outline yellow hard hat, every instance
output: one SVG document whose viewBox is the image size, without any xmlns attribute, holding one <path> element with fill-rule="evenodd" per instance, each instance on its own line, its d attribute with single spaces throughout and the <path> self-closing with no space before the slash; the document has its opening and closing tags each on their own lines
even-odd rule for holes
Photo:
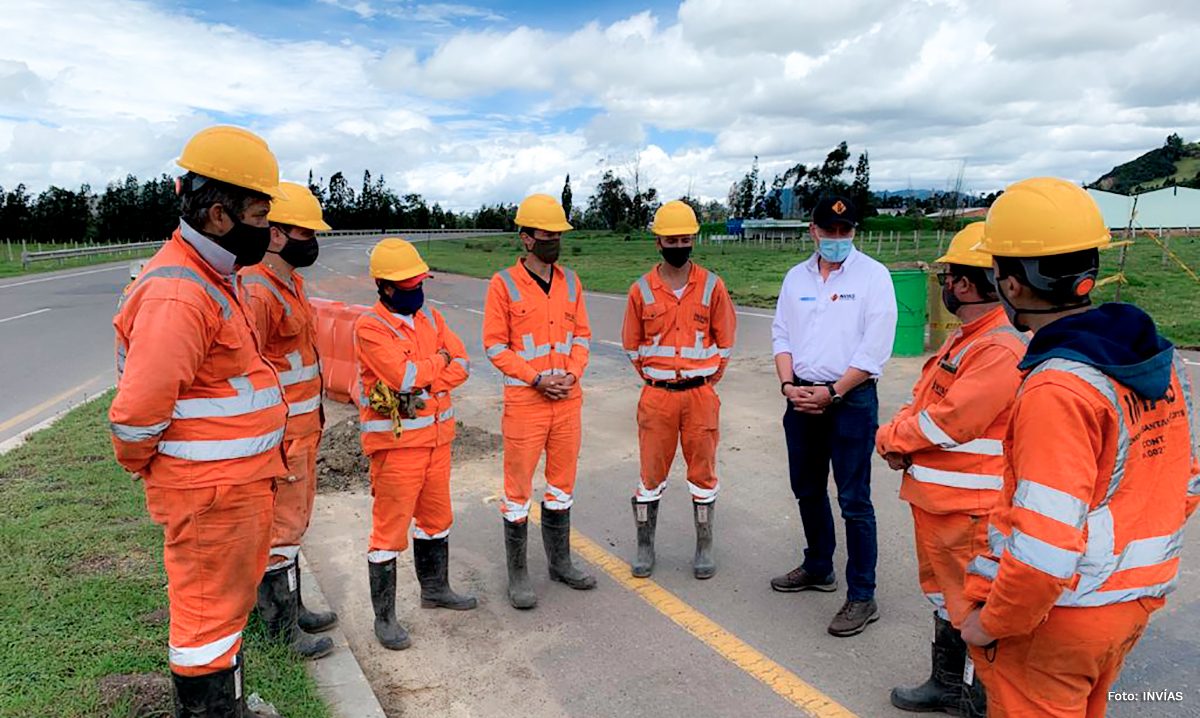
<svg viewBox="0 0 1200 718">
<path fill-rule="evenodd" d="M 332 228 L 323 220 L 322 210 L 317 199 L 306 186 L 288 182 L 281 182 L 279 186 L 288 197 L 272 202 L 267 219 L 271 222 L 295 226 L 318 231 L 327 231 Z"/>
<path fill-rule="evenodd" d="M 246 130 L 230 126 L 216 126 L 199 132 L 191 138 L 176 161 L 178 165 L 198 175 L 266 194 L 275 199 L 287 199 L 287 193 L 280 189 L 278 163 L 263 139 Z"/>
<path fill-rule="evenodd" d="M 544 230 L 550 232 L 565 232 L 574 229 L 567 221 L 563 208 L 557 200 L 545 194 L 534 194 L 525 199 L 520 205 L 514 223 L 519 227 Z"/>
<path fill-rule="evenodd" d="M 679 199 L 665 204 L 656 212 L 651 229 L 652 233 L 659 236 L 673 236 L 694 235 L 699 232 L 699 225 L 692 207 Z"/>
<path fill-rule="evenodd" d="M 936 262 L 986 268 L 991 268 L 993 263 L 991 255 L 976 248 L 983 237 L 984 227 L 984 222 L 975 222 L 967 225 L 954 236 L 945 255 L 937 259 Z"/>
<path fill-rule="evenodd" d="M 429 267 L 420 256 L 417 250 L 410 242 L 394 237 L 381 239 L 373 248 L 370 259 L 370 273 L 373 278 L 399 282 L 405 282 L 424 277 L 429 271 Z"/>
<path fill-rule="evenodd" d="M 1111 243 L 1111 238 L 1100 211 L 1094 200 L 1081 188 L 1070 182 L 1055 178 L 1033 178 L 1013 184 L 998 198 L 988 212 L 982 238 L 976 249 L 994 256 L 1020 258 L 1043 257 L 1105 247 Z"/>
</svg>

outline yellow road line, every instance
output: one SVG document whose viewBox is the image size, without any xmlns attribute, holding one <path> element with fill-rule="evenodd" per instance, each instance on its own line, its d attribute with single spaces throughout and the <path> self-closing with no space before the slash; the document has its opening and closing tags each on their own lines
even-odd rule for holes
<svg viewBox="0 0 1200 718">
<path fill-rule="evenodd" d="M 573 528 L 571 536 L 572 547 L 580 556 L 606 573 L 616 582 L 634 593 L 703 643 L 746 673 L 760 681 L 781 697 L 812 716 L 820 718 L 858 718 L 855 714 L 757 650 L 652 580 L 632 577 L 630 566 Z M 530 519 L 540 524 L 540 506 L 534 501 L 530 511 Z"/>
<path fill-rule="evenodd" d="M 0 432 L 6 431 L 50 408 L 56 404 L 80 393 L 93 384 L 102 379 L 104 375 L 98 375 L 81 384 L 43 402 L 10 419 L 0 423 Z"/>
</svg>

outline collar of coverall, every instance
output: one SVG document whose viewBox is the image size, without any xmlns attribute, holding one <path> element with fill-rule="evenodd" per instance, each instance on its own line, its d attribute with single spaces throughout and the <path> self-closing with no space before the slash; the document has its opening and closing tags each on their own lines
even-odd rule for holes
<svg viewBox="0 0 1200 718">
<path fill-rule="evenodd" d="M 998 314 L 1003 316 L 1004 312 L 1003 307 L 998 305 L 981 316 L 970 322 L 961 326 L 959 330 L 962 337 L 969 337 L 980 331 L 990 324 L 996 321 Z"/>
<path fill-rule="evenodd" d="M 673 290 L 666 285 L 661 276 L 660 271 L 660 265 L 656 265 L 654 271 L 650 272 L 650 277 L 649 282 L 652 289 L 662 289 L 673 292 Z M 698 281 L 699 266 L 695 261 L 691 261 L 691 267 L 686 284 L 684 285 L 684 289 L 688 288 Z"/>
<path fill-rule="evenodd" d="M 516 281 L 523 283 L 530 286 L 534 285 L 535 281 L 525 269 L 525 258 L 522 257 L 517 260 L 522 271 L 510 273 L 515 277 Z M 558 277 L 559 276 L 565 277 L 565 274 L 557 262 L 551 265 L 552 276 Z"/>
<path fill-rule="evenodd" d="M 303 281 L 302 275 L 297 271 L 293 271 L 290 278 L 281 277 L 272 267 L 265 262 L 255 266 L 262 270 L 267 277 L 268 277 L 280 287 L 286 289 L 298 299 L 299 297 L 299 289 L 302 285 Z"/>
<path fill-rule="evenodd" d="M 180 219 L 180 235 L 201 257 L 208 264 L 220 274 L 231 280 L 234 273 L 235 255 L 221 247 L 213 241 L 192 227 L 185 221 Z"/>
</svg>

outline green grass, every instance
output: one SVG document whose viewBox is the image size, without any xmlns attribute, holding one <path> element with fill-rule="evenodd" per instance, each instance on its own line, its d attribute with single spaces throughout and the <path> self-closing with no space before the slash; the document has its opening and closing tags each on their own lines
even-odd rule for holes
<svg viewBox="0 0 1200 718">
<path fill-rule="evenodd" d="M 1161 249 L 1150 239 L 1141 237 L 1128 253 L 1126 274 L 1131 283 L 1123 288 L 1122 300 L 1137 303 L 1152 314 L 1167 337 L 1183 346 L 1200 346 L 1200 286 L 1168 258 L 1168 266 L 1161 265 Z M 813 250 L 810 241 L 802 244 L 766 245 L 740 243 L 700 244 L 694 252 L 695 260 L 721 274 L 735 301 L 748 306 L 773 307 L 782 277 L 791 266 L 807 258 Z M 659 259 L 650 236 L 629 236 L 600 232 L 580 231 L 565 236 L 561 262 L 577 271 L 588 290 L 621 294 Z M 434 269 L 484 278 L 514 262 L 521 252 L 515 234 L 417 243 L 422 254 Z M 933 262 L 939 256 L 937 233 L 922 232 L 918 251 L 911 232 L 897 233 L 898 243 L 889 239 L 889 234 L 859 235 L 858 247 L 889 265 Z M 1170 246 L 1194 269 L 1200 271 L 1200 237 L 1174 238 Z M 1114 273 L 1119 259 L 1119 249 L 1103 253 L 1102 277 Z M 1099 289 L 1098 298 L 1110 302 L 1115 294 L 1115 285 Z"/>
<path fill-rule="evenodd" d="M 152 256 L 153 250 L 133 252 L 124 252 L 61 260 L 47 260 L 31 263 L 27 268 L 21 266 L 22 246 L 20 242 L 14 243 L 0 243 L 0 278 L 51 271 L 67 268 L 80 267 Z M 29 251 L 42 251 L 72 248 L 72 245 L 41 243 L 27 243 L 24 248 Z"/>
<path fill-rule="evenodd" d="M 162 532 L 145 514 L 143 490 L 113 461 L 106 415 L 112 396 L 106 396 L 71 412 L 52 427 L 34 435 L 25 445 L 0 458 L 0 625 L 0 716 L 128 716 L 128 705 L 103 706 L 96 680 L 112 675 L 167 672 L 166 578 L 162 566 Z M 290 658 L 284 650 L 267 646 L 254 626 L 247 634 L 247 695 L 256 691 L 290 718 L 326 718 L 328 714 L 304 665 Z"/>
</svg>

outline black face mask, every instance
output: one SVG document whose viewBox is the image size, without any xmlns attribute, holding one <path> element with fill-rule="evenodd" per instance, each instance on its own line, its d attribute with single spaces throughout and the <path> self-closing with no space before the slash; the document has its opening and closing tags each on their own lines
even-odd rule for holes
<svg viewBox="0 0 1200 718">
<path fill-rule="evenodd" d="M 690 246 L 682 247 L 663 247 L 660 251 L 663 258 L 667 263 L 676 268 L 681 268 L 688 262 L 693 248 Z"/>
<path fill-rule="evenodd" d="M 235 263 L 241 267 L 253 266 L 261 262 L 270 246 L 270 227 L 258 227 L 243 222 L 230 211 L 227 215 L 233 223 L 233 227 L 225 234 L 218 237 L 210 235 L 214 242 L 227 251 L 235 255 Z"/>
<path fill-rule="evenodd" d="M 535 240 L 533 246 L 530 250 L 540 261 L 551 265 L 555 263 L 559 257 L 561 249 L 561 240 L 549 240 L 545 241 Z"/>
<path fill-rule="evenodd" d="M 952 282 L 948 282 L 942 288 L 942 300 L 943 304 L 950 313 L 956 314 L 959 309 L 964 306 L 986 304 L 994 302 L 996 300 L 964 301 L 960 300 L 952 291 Z"/>
<path fill-rule="evenodd" d="M 401 289 L 392 284 L 393 290 L 390 297 L 384 292 L 385 285 L 379 285 L 379 295 L 382 303 L 394 313 L 407 316 L 413 315 L 423 307 L 424 300 L 423 287 L 419 285 L 413 289 Z"/>
<path fill-rule="evenodd" d="M 1006 314 L 1013 327 L 1022 332 L 1027 332 L 1032 329 L 1028 324 L 1020 323 L 1017 318 L 1023 314 L 1054 314 L 1090 306 L 1092 302 L 1090 296 L 1086 296 L 1079 302 L 1072 304 L 1040 309 L 1028 309 L 1015 307 L 1007 297 L 997 281 L 996 287 L 1000 302 L 1003 306 Z"/>
<path fill-rule="evenodd" d="M 294 238 L 288 237 L 288 241 L 282 249 L 276 253 L 286 262 L 293 267 L 299 268 L 308 267 L 315 263 L 319 255 L 319 245 L 315 238 L 308 240 L 298 240 Z"/>
</svg>

